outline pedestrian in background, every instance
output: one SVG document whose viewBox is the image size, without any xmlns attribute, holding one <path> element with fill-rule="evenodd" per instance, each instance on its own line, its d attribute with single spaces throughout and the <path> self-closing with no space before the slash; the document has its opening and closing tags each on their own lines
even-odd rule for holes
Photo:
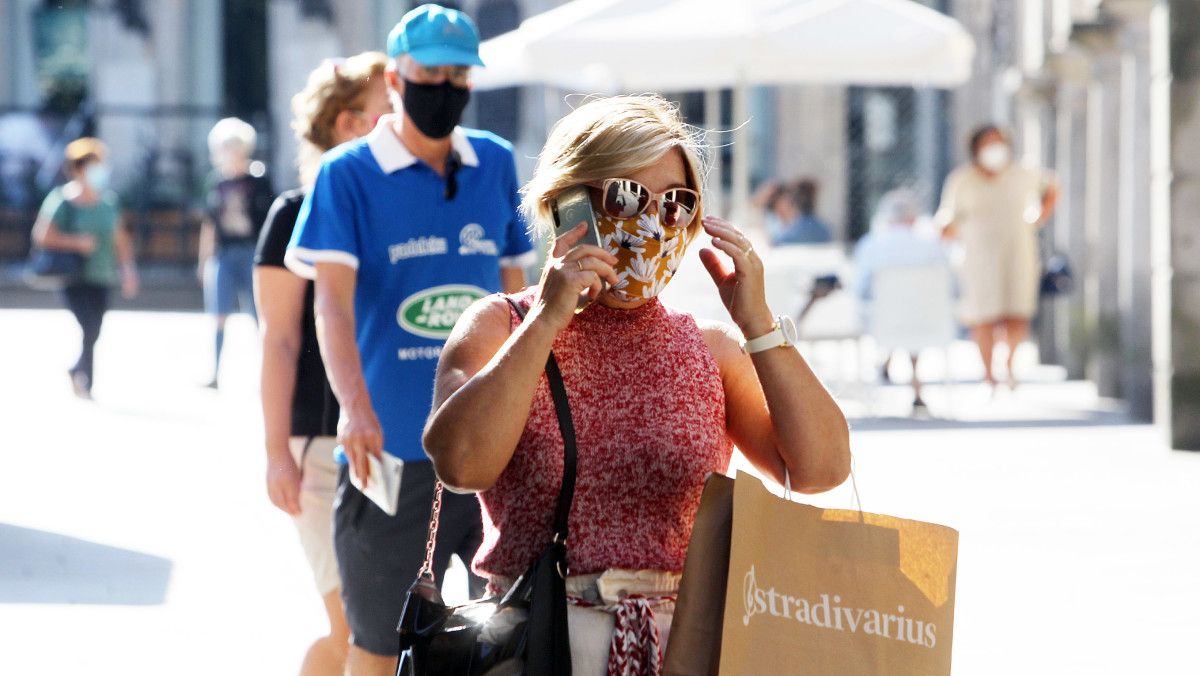
<svg viewBox="0 0 1200 676">
<path fill-rule="evenodd" d="M 284 257 L 304 197 L 315 178 L 323 154 L 335 146 L 366 135 L 390 106 L 383 76 L 388 61 L 382 52 L 367 52 L 343 60 L 324 62 L 310 74 L 305 88 L 293 97 L 293 129 L 300 147 L 298 164 L 302 188 L 283 193 L 276 199 L 262 229 L 255 257 L 254 286 L 262 340 L 261 391 L 267 459 L 267 490 L 273 504 L 293 517 L 331 627 L 328 635 L 315 641 L 305 654 L 301 676 L 343 675 L 350 636 L 340 596 L 340 582 L 332 536 L 332 509 L 337 486 L 337 465 L 333 456 L 339 407 L 325 374 L 320 355 L 313 310 L 313 283 L 285 269 Z"/>
<path fill-rule="evenodd" d="M 208 146 L 217 179 L 207 194 L 205 216 L 200 230 L 198 272 L 203 282 L 206 311 L 215 318 L 214 366 L 212 378 L 206 386 L 214 388 L 218 386 L 226 320 L 238 308 L 256 318 L 252 288 L 252 274 L 254 251 L 260 230 L 274 198 L 273 190 L 261 162 L 251 162 L 257 136 L 253 126 L 237 118 L 224 118 L 216 123 L 208 135 Z"/>
<path fill-rule="evenodd" d="M 872 289 L 876 273 L 889 268 L 929 266 L 948 268 L 949 262 L 941 243 L 937 238 L 920 234 L 914 229 L 921 214 L 920 202 L 910 190 L 898 189 L 884 194 L 879 201 L 870 232 L 860 239 L 855 248 L 853 258 L 856 277 L 855 289 L 864 308 L 869 309 L 873 300 Z M 914 352 L 909 355 L 912 366 L 913 411 L 920 412 L 927 406 L 921 396 L 921 385 L 918 375 L 919 354 Z M 881 369 L 885 382 L 890 381 L 886 374 L 893 354 L 890 350 L 883 357 Z M 914 305 L 922 302 L 921 289 L 915 289 L 911 301 Z M 870 333 L 870 323 L 868 319 L 867 324 Z"/>
<path fill-rule="evenodd" d="M 995 388 L 992 360 L 995 343 L 1001 339 L 1008 345 L 1007 376 L 1009 387 L 1016 387 L 1013 361 L 1016 350 L 1028 333 L 1029 324 L 1037 306 L 1040 266 L 1037 231 L 1051 217 L 1058 195 L 1058 188 L 1052 176 L 1042 168 L 1025 166 L 1013 161 L 1010 141 L 1004 131 L 994 125 L 984 125 L 971 134 L 968 146 L 971 162 L 952 171 L 946 179 L 936 219 L 946 237 L 961 243 L 963 257 L 960 272 L 961 299 L 960 320 L 970 328 L 983 360 L 985 382 Z"/>
<path fill-rule="evenodd" d="M 578 440 L 578 465 L 569 525 L 567 593 L 577 601 L 568 607 L 573 674 L 656 673 L 669 630 L 680 574 L 707 474 L 726 471 L 734 443 L 766 476 L 806 493 L 839 486 L 849 472 L 848 428 L 840 409 L 790 342 L 786 317 L 772 317 L 765 298 L 763 264 L 745 236 L 722 218 L 702 217 L 702 170 L 695 141 L 673 105 L 657 96 L 599 98 L 571 112 L 554 127 L 523 199 L 526 214 L 552 239 L 552 202 L 564 189 L 588 186 L 604 247 L 576 245 L 586 231 L 583 225 L 556 239 L 538 286 L 514 296 L 491 296 L 470 307 L 447 345 L 438 368 L 434 408 L 423 439 L 440 477 L 450 486 L 478 492 L 485 513 L 485 539 L 474 566 L 498 593 L 508 589 L 551 541 L 552 517 L 563 471 L 564 446 L 544 371 L 551 349 L 560 367 Z M 689 314 L 666 308 L 657 298 L 702 228 L 733 264 L 731 269 L 711 248 L 698 253 L 745 344 L 734 328 L 717 322 L 700 324 Z M 577 315 L 577 301 L 584 292 L 597 299 Z M 523 320 L 508 300 L 528 311 Z"/>
<path fill-rule="evenodd" d="M 536 257 L 517 209 L 519 199 L 515 164 L 510 144 L 491 134 L 457 126 L 470 95 L 471 67 L 480 65 L 477 28 L 464 13 L 434 5 L 423 5 L 407 13 L 388 37 L 389 64 L 385 76 L 395 113 L 383 116 L 367 138 L 341 146 L 327 155 L 302 206 L 287 257 L 288 267 L 315 280 L 316 323 L 327 373 L 342 410 L 338 436 L 344 451 L 335 504 L 334 543 L 342 578 L 342 597 L 353 640 L 348 662 L 352 675 L 395 674 L 399 649 L 396 629 L 405 594 L 422 564 L 436 477 L 421 444 L 421 433 L 431 405 L 434 374 L 441 349 L 463 310 L 472 302 L 501 289 L 513 291 L 524 287 L 524 268 Z M 442 505 L 435 571 L 440 580 L 452 554 L 470 562 L 483 536 L 478 501 L 470 495 L 447 495 Z M 351 484 L 350 472 L 365 482 L 370 478 L 368 457 L 386 454 L 403 462 L 395 516 L 391 516 Z M 472 592 L 482 593 L 482 580 L 472 577 Z"/>
<path fill-rule="evenodd" d="M 107 148 L 100 140 L 88 137 L 75 140 L 65 147 L 65 172 L 69 180 L 49 193 L 42 204 L 32 234 L 32 241 L 41 248 L 78 253 L 84 258 L 80 276 L 61 291 L 64 303 L 74 316 L 82 331 L 81 352 L 69 374 L 74 393 L 81 398 L 90 399 L 94 381 L 94 351 L 109 303 L 110 288 L 119 280 L 123 295 L 129 299 L 137 294 L 139 285 L 132 239 L 121 218 L 117 195 L 109 188 L 111 172 L 106 162 Z"/>
<path fill-rule="evenodd" d="M 753 202 L 765 211 L 765 224 L 772 246 L 799 244 L 824 244 L 832 241 L 831 229 L 827 223 L 816 215 L 816 203 L 818 188 L 816 181 L 811 179 L 801 179 L 781 184 L 767 183 L 756 193 Z"/>
</svg>

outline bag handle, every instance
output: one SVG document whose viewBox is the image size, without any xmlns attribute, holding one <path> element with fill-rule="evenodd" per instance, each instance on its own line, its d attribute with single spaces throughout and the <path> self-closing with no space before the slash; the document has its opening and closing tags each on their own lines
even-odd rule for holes
<svg viewBox="0 0 1200 676">
<path fill-rule="evenodd" d="M 548 384 L 556 412 L 560 431 L 564 444 L 564 461 L 562 482 L 555 511 L 554 522 L 553 543 L 565 543 L 569 534 L 568 520 L 576 483 L 577 456 L 576 437 L 570 407 L 560 369 L 552 351 L 548 356 L 545 368 Z M 439 479 L 436 483 L 428 530 L 425 559 L 417 576 L 434 580 L 433 564 L 444 486 Z M 526 311 L 509 296 L 504 297 L 522 322 L 525 318 Z"/>
<path fill-rule="evenodd" d="M 851 481 L 854 499 L 859 518 L 860 523 L 865 523 L 865 518 L 860 496 L 857 485 L 855 474 L 855 458 L 851 453 L 851 467 L 849 477 Z M 785 501 L 792 502 L 793 498 L 790 482 L 790 473 L 785 463 L 784 470 L 783 497 Z"/>
</svg>

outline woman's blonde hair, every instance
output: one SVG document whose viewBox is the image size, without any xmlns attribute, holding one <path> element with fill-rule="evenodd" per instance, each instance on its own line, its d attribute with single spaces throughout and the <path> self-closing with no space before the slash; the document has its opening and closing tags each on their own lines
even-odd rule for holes
<svg viewBox="0 0 1200 676">
<path fill-rule="evenodd" d="M 387 56 L 380 52 L 370 50 L 342 60 L 327 60 L 310 73 L 306 86 L 292 98 L 293 120 L 291 126 L 300 145 L 297 161 L 302 183 L 308 186 L 314 180 L 322 154 L 337 145 L 334 126 L 340 113 L 360 105 L 368 88 L 373 81 L 382 77 L 387 65 Z"/>
<path fill-rule="evenodd" d="M 576 185 L 610 178 L 627 176 L 652 165 L 672 149 L 678 149 L 683 157 L 688 187 L 702 192 L 705 173 L 703 135 L 701 131 L 684 123 L 676 105 L 656 94 L 594 98 L 562 118 L 553 128 L 541 154 L 533 177 L 523 190 L 522 209 L 533 232 L 552 240 L 554 229 L 550 203 L 561 191 Z M 702 204 L 688 229 L 693 230 L 700 226 Z"/>
<path fill-rule="evenodd" d="M 82 137 L 67 144 L 64 150 L 64 155 L 66 162 L 66 167 L 71 171 L 77 171 L 89 163 L 95 161 L 102 161 L 106 158 L 108 153 L 107 146 L 97 138 L 91 137 Z"/>
</svg>

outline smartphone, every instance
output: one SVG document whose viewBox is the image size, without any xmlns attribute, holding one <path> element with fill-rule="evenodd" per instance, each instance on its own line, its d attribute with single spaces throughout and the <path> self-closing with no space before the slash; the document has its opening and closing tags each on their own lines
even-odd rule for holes
<svg viewBox="0 0 1200 676">
<path fill-rule="evenodd" d="M 556 236 L 562 236 L 582 223 L 586 223 L 588 231 L 577 244 L 582 245 L 588 244 L 600 247 L 600 239 L 588 189 L 586 186 L 577 186 L 563 191 L 551 202 L 551 209 L 554 219 Z"/>
<path fill-rule="evenodd" d="M 551 211 L 553 216 L 556 236 L 562 236 L 582 223 L 586 223 L 587 231 L 575 246 L 590 245 L 602 247 L 595 216 L 592 206 L 589 192 L 587 186 L 578 186 L 562 191 L 551 203 Z M 584 293 L 581 297 L 577 308 L 577 312 L 587 306 L 591 301 Z M 603 287 L 607 289 L 607 283 L 602 280 Z"/>
</svg>

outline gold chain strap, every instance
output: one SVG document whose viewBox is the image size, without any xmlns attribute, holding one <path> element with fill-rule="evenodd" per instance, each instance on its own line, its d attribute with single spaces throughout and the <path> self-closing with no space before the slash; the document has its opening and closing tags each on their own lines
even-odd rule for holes
<svg viewBox="0 0 1200 676">
<path fill-rule="evenodd" d="M 432 580 L 434 576 L 433 568 L 437 534 L 439 526 L 440 512 L 442 504 L 443 486 L 442 481 L 436 481 L 435 492 L 429 526 L 424 563 L 419 573 L 419 577 L 427 577 Z"/>
</svg>

